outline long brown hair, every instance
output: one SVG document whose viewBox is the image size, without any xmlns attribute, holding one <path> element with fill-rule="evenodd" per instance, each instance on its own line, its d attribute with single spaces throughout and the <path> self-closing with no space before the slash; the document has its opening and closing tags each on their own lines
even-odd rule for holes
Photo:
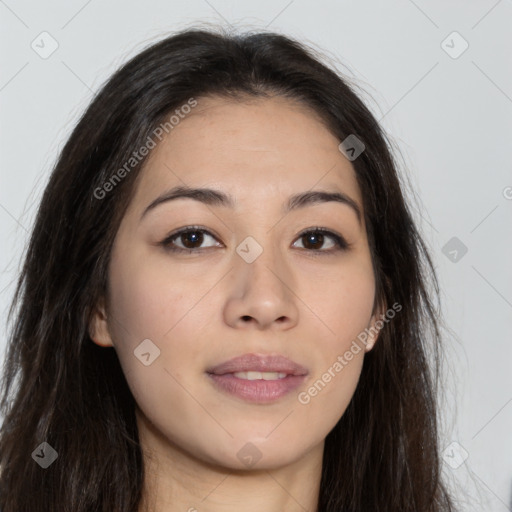
<svg viewBox="0 0 512 512">
<path fill-rule="evenodd" d="M 403 310 L 382 328 L 377 345 L 366 355 L 358 387 L 345 413 L 326 438 L 318 512 L 441 512 L 453 510 L 449 494 L 441 480 L 437 410 L 440 351 L 438 288 L 432 263 L 406 200 L 389 140 L 370 111 L 341 74 L 322 62 L 308 46 L 276 33 L 229 34 L 196 28 L 184 30 L 148 47 L 118 70 L 95 96 L 63 148 L 42 197 L 8 318 L 12 323 L 4 367 L 0 408 L 4 418 L 0 433 L 0 509 L 4 512 L 137 512 L 142 492 L 144 472 L 134 412 L 135 404 L 113 348 L 100 348 L 89 339 L 88 328 L 94 305 L 105 295 L 112 243 L 145 159 L 140 159 L 107 194 L 97 193 L 141 147 L 165 117 L 193 97 L 216 96 L 231 98 L 283 96 L 298 100 L 318 113 L 339 141 L 354 133 L 366 148 L 353 164 L 361 191 L 377 289 L 376 303 L 399 303 Z M 35 462 L 34 451 L 45 441 L 58 453 L 58 460 L 45 469 Z"/>
</svg>

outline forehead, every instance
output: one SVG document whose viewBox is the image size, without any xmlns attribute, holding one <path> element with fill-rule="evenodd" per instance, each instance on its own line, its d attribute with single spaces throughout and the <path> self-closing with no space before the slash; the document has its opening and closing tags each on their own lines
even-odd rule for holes
<svg viewBox="0 0 512 512">
<path fill-rule="evenodd" d="M 350 195 L 356 202 L 361 203 L 360 192 L 352 165 L 338 149 L 339 141 L 323 123 L 317 114 L 306 107 L 286 98 L 278 97 L 240 101 L 215 97 L 211 98 L 199 98 L 197 106 L 174 126 L 150 154 L 139 179 L 134 199 L 135 203 L 147 202 L 163 191 L 178 185 L 194 187 L 213 186 L 235 197 L 238 205 L 249 201 L 252 206 L 275 201 L 279 203 L 294 193 L 315 189 L 335 190 Z"/>
</svg>

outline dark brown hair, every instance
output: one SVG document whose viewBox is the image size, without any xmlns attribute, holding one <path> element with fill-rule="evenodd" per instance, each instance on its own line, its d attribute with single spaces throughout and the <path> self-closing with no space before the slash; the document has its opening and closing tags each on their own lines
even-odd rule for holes
<svg viewBox="0 0 512 512">
<path fill-rule="evenodd" d="M 297 101 L 315 111 L 340 141 L 354 133 L 366 146 L 362 154 L 352 162 L 362 194 L 365 218 L 376 279 L 376 304 L 400 304 L 403 310 L 382 328 L 375 348 L 366 355 L 359 384 L 345 413 L 326 438 L 318 512 L 441 512 L 453 510 L 449 495 L 441 480 L 437 411 L 440 351 L 438 288 L 432 263 L 407 205 L 389 140 L 372 114 L 341 74 L 322 62 L 310 47 L 276 33 L 229 34 L 195 28 L 184 30 L 145 49 L 118 70 L 98 92 L 72 132 L 56 163 L 40 204 L 9 314 L 14 320 L 9 339 L 3 375 L 0 406 L 4 419 L 0 433 L 0 509 L 4 512 L 137 512 L 141 500 L 144 472 L 134 412 L 135 404 L 113 348 L 100 348 L 89 339 L 88 328 L 94 306 L 106 292 L 108 264 L 114 237 L 134 190 L 144 158 L 100 200 L 94 192 L 105 185 L 146 141 L 166 116 L 192 97 L 218 96 L 235 100 L 280 95 Z M 44 441 L 58 452 L 58 460 L 43 470 L 30 455 Z"/>
</svg>

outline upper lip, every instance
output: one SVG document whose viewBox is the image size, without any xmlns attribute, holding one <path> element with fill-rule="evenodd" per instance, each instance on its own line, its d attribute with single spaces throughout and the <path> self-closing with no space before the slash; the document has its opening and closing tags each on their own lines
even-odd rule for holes
<svg viewBox="0 0 512 512">
<path fill-rule="evenodd" d="M 207 370 L 207 373 L 221 375 L 231 373 L 252 371 L 263 372 L 274 372 L 285 373 L 291 375 L 306 375 L 309 371 L 299 364 L 281 355 L 263 355 L 248 353 L 231 359 Z"/>
</svg>

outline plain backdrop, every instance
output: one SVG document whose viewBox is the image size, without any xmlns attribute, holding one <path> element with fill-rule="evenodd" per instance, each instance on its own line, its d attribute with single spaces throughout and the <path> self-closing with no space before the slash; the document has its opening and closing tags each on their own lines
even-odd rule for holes
<svg viewBox="0 0 512 512">
<path fill-rule="evenodd" d="M 5 320 L 34 213 L 59 150 L 94 93 L 119 65 L 151 43 L 177 30 L 205 23 L 282 32 L 323 51 L 327 60 L 367 92 L 363 98 L 397 146 L 402 167 L 419 198 L 414 211 L 432 253 L 441 284 L 446 330 L 445 396 L 442 407 L 443 470 L 458 499 L 459 510 L 501 512 L 512 510 L 512 285 L 512 171 L 511 152 L 512 118 L 512 0 L 456 1 L 395 0 L 386 2 L 318 1 L 153 0 L 149 2 L 84 0 L 63 1 L 0 0 L 0 233 L 2 250 L 0 257 L 0 349 L 4 352 L 7 332 Z"/>
</svg>

